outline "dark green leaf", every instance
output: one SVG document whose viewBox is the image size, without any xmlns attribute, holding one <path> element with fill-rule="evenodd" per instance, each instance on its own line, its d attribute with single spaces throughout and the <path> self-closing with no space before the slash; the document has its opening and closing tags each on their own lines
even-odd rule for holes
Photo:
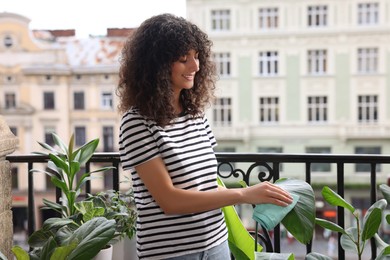
<svg viewBox="0 0 390 260">
<path fill-rule="evenodd" d="M 294 207 L 285 217 L 281 222 L 290 233 L 301 243 L 306 244 L 310 242 L 312 238 L 314 230 L 315 224 L 315 199 L 314 192 L 312 188 L 309 184 L 304 181 L 295 179 L 281 179 L 275 182 L 275 184 L 292 194 L 298 195 L 299 197 L 297 204 Z"/>
<path fill-rule="evenodd" d="M 50 201 L 46 199 L 43 199 L 44 206 L 45 204 L 46 206 L 45 210 L 46 209 L 50 209 L 54 210 L 59 213 L 62 214 L 64 213 L 62 212 L 66 212 L 66 207 L 61 204 L 60 204 L 53 202 Z"/>
<path fill-rule="evenodd" d="M 322 195 L 325 201 L 326 201 L 331 205 L 335 206 L 339 206 L 347 209 L 352 213 L 354 213 L 355 209 L 352 205 L 345 201 L 340 195 L 336 193 L 327 186 L 325 186 L 322 190 Z"/>
<path fill-rule="evenodd" d="M 70 243 L 75 240 L 80 242 L 77 248 L 69 255 L 68 260 L 85 259 L 91 259 L 114 237 L 115 231 L 115 220 L 108 220 L 103 217 L 98 217 L 90 220 L 81 225 L 68 240 Z"/>
<path fill-rule="evenodd" d="M 324 219 L 316 218 L 315 221 L 315 223 L 324 228 L 327 229 L 344 234 L 345 234 L 345 232 L 343 228 L 336 224 L 330 221 Z"/>
<path fill-rule="evenodd" d="M 69 174 L 69 166 L 67 161 L 54 154 L 49 154 L 49 158 L 52 160 L 55 165 L 67 174 Z"/>
<path fill-rule="evenodd" d="M 367 213 L 367 217 L 363 227 L 362 238 L 363 241 L 367 240 L 371 238 L 377 233 L 381 223 L 382 217 L 382 210 L 379 208 L 374 208 L 369 212 Z"/>
<path fill-rule="evenodd" d="M 53 217 L 48 219 L 43 223 L 42 230 L 47 231 L 55 230 L 55 232 L 64 226 L 71 225 L 76 225 L 73 220 L 65 218 L 55 218 Z"/>
<path fill-rule="evenodd" d="M 56 247 L 58 246 L 54 239 L 55 238 L 51 236 L 44 245 L 41 251 L 41 259 L 51 259 L 51 256 Z"/>
<path fill-rule="evenodd" d="M 64 183 L 66 182 L 61 180 L 56 176 L 52 175 L 51 177 L 51 181 L 55 186 L 59 188 L 65 193 L 66 193 L 70 190 L 69 189 L 66 183 Z"/>
<path fill-rule="evenodd" d="M 74 161 L 70 162 L 70 170 L 69 177 L 72 179 L 74 179 L 74 177 L 80 170 L 80 163 L 77 161 Z"/>
</svg>

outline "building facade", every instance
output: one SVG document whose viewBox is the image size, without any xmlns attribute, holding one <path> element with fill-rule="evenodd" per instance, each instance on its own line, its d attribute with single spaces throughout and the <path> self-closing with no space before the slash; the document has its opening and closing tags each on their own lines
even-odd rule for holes
<svg viewBox="0 0 390 260">
<path fill-rule="evenodd" d="M 118 59 L 126 36 L 131 33 L 131 29 L 107 29 L 107 35 L 91 37 L 84 39 L 75 38 L 75 30 L 30 30 L 29 25 L 30 19 L 18 14 L 8 13 L 0 13 L 0 113 L 5 119 L 11 130 L 20 139 L 16 154 L 28 154 L 42 150 L 38 142 L 53 144 L 52 133 L 58 134 L 66 143 L 74 133 L 76 148 L 93 139 L 99 138 L 98 152 L 111 152 L 118 151 L 118 140 L 120 116 L 116 110 L 117 102 L 115 91 L 117 85 L 119 64 Z M 27 195 L 27 165 L 14 165 L 12 169 L 13 173 L 13 202 L 14 216 L 21 216 L 26 215 Z M 53 186 L 49 177 L 44 174 L 36 173 L 34 177 L 35 199 L 37 210 L 42 206 L 42 198 L 54 200 Z M 101 190 L 105 187 L 112 188 L 112 175 L 104 175 L 92 184 L 92 189 Z M 46 216 L 42 215 L 37 217 L 37 226 Z M 34 164 L 34 168 L 43 168 L 43 165 Z M 14 222 L 20 221 L 15 218 Z"/>
<path fill-rule="evenodd" d="M 216 101 L 208 114 L 221 151 L 244 152 L 357 154 L 388 154 L 390 150 L 390 64 L 390 24 L 390 1 L 326 0 L 307 1 L 301 0 L 288 1 L 246 0 L 231 1 L 221 0 L 187 0 L 187 18 L 206 31 L 213 42 L 214 59 L 220 74 Z M 312 166 L 313 182 L 334 183 L 336 165 L 316 164 Z M 346 169 L 346 183 L 367 183 L 369 165 L 356 165 Z M 281 170 L 288 176 L 296 177 L 303 176 L 304 166 L 284 165 Z M 378 177 L 380 181 L 387 181 L 389 168 L 382 166 Z"/>
</svg>

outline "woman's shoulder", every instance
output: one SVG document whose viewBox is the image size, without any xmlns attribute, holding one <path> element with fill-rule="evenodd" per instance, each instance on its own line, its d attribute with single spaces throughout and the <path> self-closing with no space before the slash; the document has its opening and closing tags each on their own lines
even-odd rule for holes
<svg viewBox="0 0 390 260">
<path fill-rule="evenodd" d="M 146 116 L 141 115 L 139 109 L 135 107 L 131 107 L 127 112 L 126 111 L 122 117 L 122 125 L 144 125 L 150 127 L 150 126 L 155 124 L 155 123 L 145 117 Z"/>
</svg>

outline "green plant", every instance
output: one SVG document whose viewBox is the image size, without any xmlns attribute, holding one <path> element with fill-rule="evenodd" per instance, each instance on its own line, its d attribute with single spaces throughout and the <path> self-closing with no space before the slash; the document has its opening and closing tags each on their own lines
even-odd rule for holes
<svg viewBox="0 0 390 260">
<path fill-rule="evenodd" d="M 383 241 L 378 234 L 378 231 L 382 221 L 383 210 L 386 208 L 390 198 L 390 190 L 388 186 L 384 184 L 379 186 L 384 198 L 377 201 L 368 209 L 363 219 L 357 213 L 355 207 L 350 204 L 330 188 L 326 186 L 322 189 L 322 195 L 325 201 L 331 205 L 341 207 L 349 211 L 353 216 L 355 220 L 355 226 L 344 228 L 330 221 L 324 219 L 316 218 L 316 224 L 322 227 L 342 234 L 341 236 L 340 243 L 344 250 L 353 252 L 357 254 L 359 260 L 362 259 L 362 255 L 366 244 L 371 238 L 375 239 L 377 247 L 379 250 L 379 254 L 376 260 L 385 259 L 387 255 L 390 255 L 390 246 Z M 386 215 L 386 221 L 390 224 L 390 216 Z"/>
<path fill-rule="evenodd" d="M 48 155 L 50 159 L 48 162 L 48 167 L 52 172 L 33 169 L 32 172 L 43 172 L 51 177 L 52 183 L 61 190 L 64 195 L 62 198 L 62 205 L 45 199 L 43 201 L 47 208 L 57 211 L 64 217 L 69 217 L 75 214 L 77 210 L 75 206 L 77 199 L 80 194 L 82 186 L 89 180 L 91 180 L 91 173 L 102 172 L 113 168 L 115 167 L 104 167 L 90 172 L 84 173 L 78 178 L 76 178 L 79 173 L 82 166 L 91 158 L 97 147 L 100 139 L 95 139 L 74 150 L 74 135 L 72 134 L 68 146 L 54 133 L 52 134 L 54 143 L 58 146 L 58 150 L 46 143 L 38 142 L 41 146 L 50 152 Z"/>
<path fill-rule="evenodd" d="M 18 260 L 31 259 L 47 260 L 48 259 L 52 260 L 91 259 L 98 254 L 101 249 L 114 237 L 115 229 L 115 220 L 108 220 L 103 217 L 96 217 L 80 225 L 69 219 L 57 218 L 52 218 L 45 221 L 43 225 L 42 229 L 35 231 L 29 238 L 29 245 L 34 249 L 28 252 L 27 252 L 19 246 L 13 246 L 12 251 Z"/>
<path fill-rule="evenodd" d="M 99 211 L 100 214 L 108 219 L 114 219 L 116 223 L 116 229 L 115 238 L 121 239 L 125 236 L 131 239 L 134 235 L 136 230 L 135 225 L 136 220 L 137 216 L 137 212 L 135 206 L 134 195 L 131 189 L 124 193 L 119 191 L 109 190 L 101 192 L 96 195 L 89 195 L 86 201 L 81 202 L 84 203 L 89 203 L 89 211 Z M 79 204 L 76 204 L 76 206 L 80 212 Z M 90 218 L 93 216 L 89 216 Z"/>
<path fill-rule="evenodd" d="M 41 229 L 37 230 L 29 237 L 28 242 L 32 250 L 26 252 L 21 248 L 17 246 L 13 247 L 12 251 L 18 259 L 90 259 L 110 243 L 121 229 L 116 229 L 123 224 L 117 222 L 119 216 L 124 217 L 124 213 L 113 214 L 113 207 L 104 204 L 100 207 L 93 205 L 93 201 L 89 200 L 80 200 L 81 189 L 85 182 L 92 179 L 91 173 L 106 171 L 115 167 L 105 167 L 86 173 L 81 173 L 81 167 L 91 158 L 99 143 L 99 139 L 95 139 L 74 150 L 74 135 L 71 136 L 68 147 L 56 134 L 52 133 L 54 143 L 58 146 L 58 150 L 51 146 L 45 143 L 38 143 L 44 148 L 49 151 L 49 155 L 48 167 L 52 172 L 33 169 L 32 172 L 43 172 L 49 175 L 53 184 L 61 190 L 63 194 L 61 200 L 61 204 L 44 199 L 45 209 L 51 209 L 61 214 L 61 218 L 50 218 L 45 221 Z M 123 201 L 118 197 L 116 202 Z"/>
</svg>

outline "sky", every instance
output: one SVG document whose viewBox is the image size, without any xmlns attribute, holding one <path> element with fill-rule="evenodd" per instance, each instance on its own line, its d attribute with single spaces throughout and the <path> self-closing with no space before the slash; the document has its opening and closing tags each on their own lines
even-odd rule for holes
<svg viewBox="0 0 390 260">
<path fill-rule="evenodd" d="M 29 26 L 30 30 L 50 29 L 76 29 L 76 37 L 86 38 L 90 35 L 106 35 L 106 28 L 133 28 L 138 26 L 146 19 L 154 15 L 162 13 L 172 13 L 186 18 L 186 0 L 60 0 L 0 0 L 0 12 L 16 13 L 31 19 Z"/>
</svg>

